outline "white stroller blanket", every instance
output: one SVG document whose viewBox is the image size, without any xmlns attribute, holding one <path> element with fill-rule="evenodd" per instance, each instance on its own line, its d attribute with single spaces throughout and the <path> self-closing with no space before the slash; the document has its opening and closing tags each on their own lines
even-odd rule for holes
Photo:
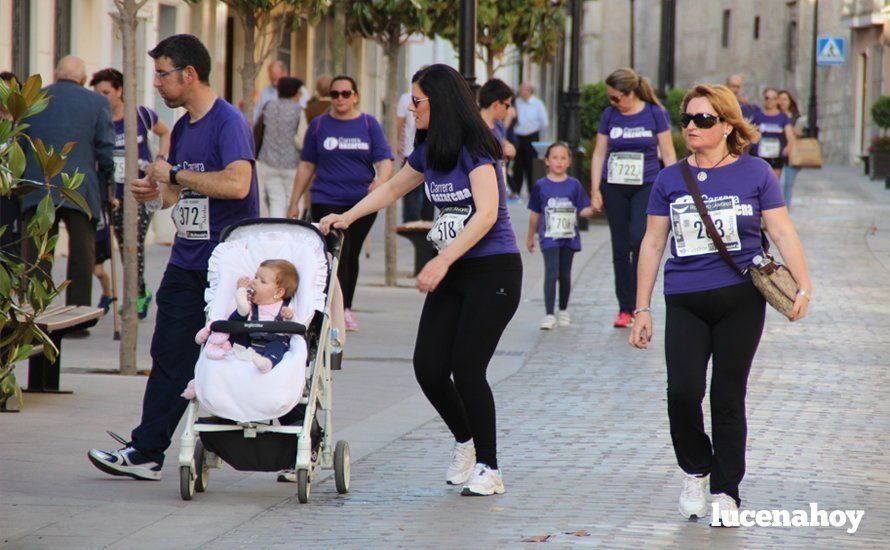
<svg viewBox="0 0 890 550">
<path fill-rule="evenodd" d="M 316 310 L 324 311 L 328 270 L 324 245 L 321 238 L 306 228 L 258 225 L 243 228 L 243 232 L 217 245 L 209 261 L 209 287 L 205 293 L 209 321 L 226 320 L 235 309 L 234 297 L 238 279 L 243 276 L 252 277 L 261 262 L 268 259 L 285 259 L 295 264 L 300 278 L 300 286 L 290 305 L 294 312 L 294 321 L 308 326 Z M 241 422 L 260 421 L 278 418 L 295 407 L 302 396 L 306 379 L 307 347 L 305 338 L 295 334 L 290 341 L 290 349 L 271 371 L 264 374 L 251 362 L 239 359 L 231 352 L 222 360 L 207 358 L 202 350 L 195 368 L 195 389 L 200 406 L 215 416 Z"/>
</svg>

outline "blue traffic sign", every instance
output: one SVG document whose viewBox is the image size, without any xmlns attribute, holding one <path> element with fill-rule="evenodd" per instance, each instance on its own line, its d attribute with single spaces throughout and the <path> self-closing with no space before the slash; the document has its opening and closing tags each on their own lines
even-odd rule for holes
<svg viewBox="0 0 890 550">
<path fill-rule="evenodd" d="M 846 59 L 846 38 L 842 37 L 823 37 L 817 39 L 817 65 L 824 66 L 843 65 Z"/>
</svg>

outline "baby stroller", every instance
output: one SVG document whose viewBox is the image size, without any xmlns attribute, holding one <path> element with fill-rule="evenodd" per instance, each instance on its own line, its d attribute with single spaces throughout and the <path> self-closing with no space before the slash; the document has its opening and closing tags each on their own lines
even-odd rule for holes
<svg viewBox="0 0 890 550">
<path fill-rule="evenodd" d="M 210 468 L 220 468 L 223 461 L 240 471 L 295 471 L 298 498 L 301 503 L 307 503 L 317 466 L 334 469 L 337 492 L 343 494 L 349 491 L 350 469 L 349 445 L 345 440 L 333 444 L 331 386 L 332 349 L 331 328 L 331 303 L 343 233 L 334 230 L 326 237 L 311 223 L 287 219 L 250 219 L 226 228 L 210 259 L 208 268 L 209 286 L 205 294 L 207 315 L 213 331 L 234 334 L 249 332 L 269 332 L 291 334 L 289 350 L 272 370 L 263 374 L 252 363 L 229 354 L 223 359 L 209 359 L 202 351 L 195 368 L 196 398 L 188 404 L 179 458 L 181 498 L 190 501 L 195 492 L 204 492 L 208 486 Z M 291 303 L 294 314 L 293 321 L 226 321 L 234 307 L 234 296 L 238 278 L 255 272 L 260 262 L 272 258 L 286 259 L 295 265 L 300 276 L 300 285 Z M 199 419 L 199 409 L 213 416 Z"/>
</svg>

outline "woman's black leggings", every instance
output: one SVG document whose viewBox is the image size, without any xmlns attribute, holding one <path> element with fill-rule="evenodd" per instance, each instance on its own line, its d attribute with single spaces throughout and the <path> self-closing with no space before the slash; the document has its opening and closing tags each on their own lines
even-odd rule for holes
<svg viewBox="0 0 890 550">
<path fill-rule="evenodd" d="M 612 246 L 616 294 L 620 311 L 630 313 L 636 308 L 636 276 L 640 246 L 646 229 L 647 217 L 646 211 L 653 183 L 645 183 L 640 186 L 604 183 L 601 187 L 605 210 L 610 230 Z"/>
<path fill-rule="evenodd" d="M 667 367 L 667 394 L 671 436 L 679 466 L 688 474 L 701 475 L 710 474 L 710 490 L 712 494 L 725 493 L 740 503 L 739 486 L 745 471 L 746 421 L 745 400 L 748 375 L 763 329 L 765 313 L 765 300 L 750 281 L 740 284 L 711 290 L 666 296 L 665 347 Z M 710 394 L 712 443 L 705 431 L 701 404 L 705 394 L 709 358 L 713 364 Z"/>
<path fill-rule="evenodd" d="M 359 273 L 359 260 L 363 244 L 378 214 L 374 213 L 357 220 L 351 224 L 345 233 L 338 270 L 338 277 L 344 297 L 344 304 L 346 309 L 351 310 Z M 318 222 L 325 216 L 332 213 L 341 214 L 349 210 L 351 206 L 320 204 L 312 203 L 311 208 L 311 214 L 313 221 Z"/>
<path fill-rule="evenodd" d="M 454 263 L 436 290 L 427 295 L 419 323 L 414 355 L 415 375 L 424 393 L 445 422 L 457 441 L 464 442 L 473 438 L 478 462 L 497 469 L 495 404 L 486 376 L 487 368 L 504 330 L 518 307 L 521 290 L 522 266 L 519 254 L 505 254 L 461 260 Z"/>
</svg>

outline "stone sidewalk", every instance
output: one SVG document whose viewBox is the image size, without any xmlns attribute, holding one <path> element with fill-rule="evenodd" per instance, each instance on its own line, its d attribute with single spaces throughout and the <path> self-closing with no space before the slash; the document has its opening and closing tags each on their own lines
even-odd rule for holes
<svg viewBox="0 0 890 550">
<path fill-rule="evenodd" d="M 465 499 L 442 482 L 450 450 L 449 434 L 417 390 L 408 360 L 420 301 L 416 291 L 373 287 L 380 275 L 377 251 L 363 272 L 360 292 L 367 322 L 346 347 L 354 359 L 335 378 L 337 436 L 353 443 L 352 493 L 338 497 L 329 478 L 314 486 L 309 505 L 297 504 L 293 485 L 273 483 L 271 475 L 214 470 L 208 491 L 187 504 L 179 500 L 173 454 L 160 483 L 139 483 L 98 474 L 83 458 L 86 448 L 105 443 L 104 428 L 126 433 L 132 425 L 145 380 L 66 369 L 61 381 L 77 392 L 72 396 L 32 396 L 21 415 L 0 415 L 0 548 L 184 548 L 201 547 L 484 548 L 518 547 L 537 536 L 558 547 L 883 547 L 890 535 L 890 461 L 885 452 L 890 415 L 887 336 L 890 323 L 890 193 L 856 175 L 855 169 L 829 167 L 800 174 L 793 215 L 807 250 L 816 296 L 809 318 L 795 325 L 771 313 L 749 384 L 748 473 L 741 489 L 746 509 L 806 508 L 814 501 L 823 509 L 865 509 L 865 516 L 856 535 L 839 528 L 750 528 L 723 530 L 683 520 L 675 510 L 680 478 L 668 436 L 661 327 L 650 351 L 627 347 L 626 332 L 610 328 L 615 309 L 607 230 L 597 225 L 583 236 L 585 250 L 576 259 L 572 327 L 542 334 L 536 327 L 542 313 L 540 255 L 525 256 L 524 300 L 500 347 L 491 372 L 499 413 L 498 438 L 507 494 L 489 498 Z M 88 364 L 100 341 L 92 338 L 69 349 L 80 363 Z M 522 205 L 510 205 L 515 227 L 523 235 L 527 221 Z M 659 297 L 654 304 L 656 325 L 664 315 Z"/>
<path fill-rule="evenodd" d="M 450 449 L 449 435 L 440 421 L 434 419 L 354 465 L 351 494 L 338 497 L 329 481 L 316 488 L 309 506 L 300 506 L 295 499 L 282 503 L 210 543 L 212 547 L 312 545 L 344 548 L 509 547 L 550 535 L 547 544 L 560 546 L 647 547 L 882 547 L 890 537 L 890 460 L 886 452 L 890 419 L 887 335 L 890 331 L 890 273 L 877 259 L 865 237 L 873 229 L 890 232 L 888 196 L 848 170 L 829 169 L 801 174 L 793 215 L 806 246 L 816 294 L 810 317 L 793 325 L 771 311 L 749 385 L 749 431 L 748 472 L 741 491 L 748 509 L 807 509 L 812 501 L 822 509 L 865 509 L 859 531 L 851 536 L 840 528 L 773 528 L 713 529 L 705 522 L 687 522 L 675 511 L 680 481 L 669 438 L 664 390 L 663 347 L 658 337 L 649 351 L 632 350 L 625 342 L 626 334 L 608 327 L 614 311 L 609 247 L 602 245 L 576 272 L 577 283 L 573 296 L 574 327 L 546 333 L 519 371 L 493 387 L 498 404 L 500 461 L 508 493 L 492 498 L 464 498 L 442 481 Z M 663 306 L 655 301 L 655 323 L 661 322 Z"/>
</svg>

